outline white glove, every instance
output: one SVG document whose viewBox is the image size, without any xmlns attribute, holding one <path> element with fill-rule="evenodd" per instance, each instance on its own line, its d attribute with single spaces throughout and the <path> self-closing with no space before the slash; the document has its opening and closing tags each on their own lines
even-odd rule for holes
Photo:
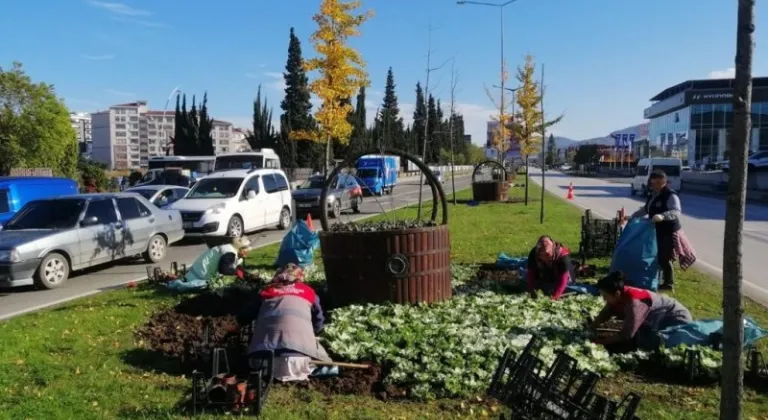
<svg viewBox="0 0 768 420">
<path fill-rule="evenodd" d="M 660 214 L 656 214 L 658 215 L 653 216 L 652 221 L 654 223 L 659 223 L 664 221 L 664 216 Z"/>
</svg>

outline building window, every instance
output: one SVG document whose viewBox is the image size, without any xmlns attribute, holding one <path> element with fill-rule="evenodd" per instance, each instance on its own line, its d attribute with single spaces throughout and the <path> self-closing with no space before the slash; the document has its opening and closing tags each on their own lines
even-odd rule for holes
<svg viewBox="0 0 768 420">
<path fill-rule="evenodd" d="M 124 130 L 126 129 L 126 125 L 124 124 L 117 124 L 116 123 L 115 128 L 119 130 Z"/>
<path fill-rule="evenodd" d="M 126 136 L 126 132 L 124 131 L 116 131 L 115 134 L 116 137 L 124 137 Z"/>
<path fill-rule="evenodd" d="M 698 161 L 709 157 L 709 162 L 713 162 L 716 161 L 718 154 L 718 130 L 710 128 L 703 128 L 696 131 L 695 147 L 696 153 L 695 160 Z"/>
</svg>

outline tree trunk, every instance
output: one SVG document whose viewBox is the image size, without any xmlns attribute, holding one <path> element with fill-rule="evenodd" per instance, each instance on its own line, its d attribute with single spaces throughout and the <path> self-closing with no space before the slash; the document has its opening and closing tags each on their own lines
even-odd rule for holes
<svg viewBox="0 0 768 420">
<path fill-rule="evenodd" d="M 742 351 L 744 331 L 743 321 L 742 258 L 742 235 L 744 218 L 747 175 L 747 154 L 751 128 L 752 64 L 754 25 L 754 8 L 755 0 L 738 0 L 737 42 L 735 84 L 733 104 L 734 116 L 730 148 L 730 168 L 726 206 L 723 257 L 723 354 L 720 414 L 720 420 L 738 420 L 742 418 L 741 403 L 743 387 Z"/>
<path fill-rule="evenodd" d="M 525 157 L 525 193 L 524 202 L 526 206 L 529 204 L 529 158 L 527 154 Z"/>
</svg>

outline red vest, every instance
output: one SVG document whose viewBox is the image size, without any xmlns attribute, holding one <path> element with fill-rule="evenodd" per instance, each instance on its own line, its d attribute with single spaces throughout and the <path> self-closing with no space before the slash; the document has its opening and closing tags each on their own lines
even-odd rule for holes
<svg viewBox="0 0 768 420">
<path fill-rule="evenodd" d="M 295 296 L 306 300 L 310 305 L 314 304 L 316 297 L 314 290 L 310 286 L 298 281 L 290 285 L 280 287 L 268 286 L 261 290 L 260 297 L 265 300 L 283 296 Z"/>
</svg>

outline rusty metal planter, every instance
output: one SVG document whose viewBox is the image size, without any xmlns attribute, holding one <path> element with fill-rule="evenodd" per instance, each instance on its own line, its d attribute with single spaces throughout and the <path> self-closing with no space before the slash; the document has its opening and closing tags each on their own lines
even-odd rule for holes
<svg viewBox="0 0 768 420">
<path fill-rule="evenodd" d="M 496 161 L 489 160 L 480 163 L 473 169 L 472 182 L 473 200 L 478 201 L 506 201 L 509 187 L 509 183 L 508 179 L 509 175 L 503 165 Z M 479 170 L 484 166 L 490 164 L 497 166 L 502 172 L 501 177 L 493 176 L 493 181 L 477 181 L 476 176 Z"/>
<path fill-rule="evenodd" d="M 361 232 L 330 232 L 327 214 L 320 215 L 323 229 L 319 234 L 322 256 L 331 303 L 337 307 L 351 304 L 380 303 L 388 302 L 402 304 L 432 303 L 449 299 L 452 294 L 450 262 L 450 235 L 448 227 L 448 207 L 442 187 L 427 166 L 415 157 L 404 152 L 390 149 L 382 154 L 397 155 L 414 163 L 421 169 L 430 185 L 434 202 L 441 201 L 442 223 L 436 226 L 385 231 Z M 321 202 L 326 199 L 330 182 L 344 166 L 351 166 L 361 155 L 383 153 L 376 150 L 360 154 L 350 159 L 331 173 L 321 194 Z M 437 218 L 438 206 L 434 205 L 431 216 L 434 222 Z"/>
</svg>

